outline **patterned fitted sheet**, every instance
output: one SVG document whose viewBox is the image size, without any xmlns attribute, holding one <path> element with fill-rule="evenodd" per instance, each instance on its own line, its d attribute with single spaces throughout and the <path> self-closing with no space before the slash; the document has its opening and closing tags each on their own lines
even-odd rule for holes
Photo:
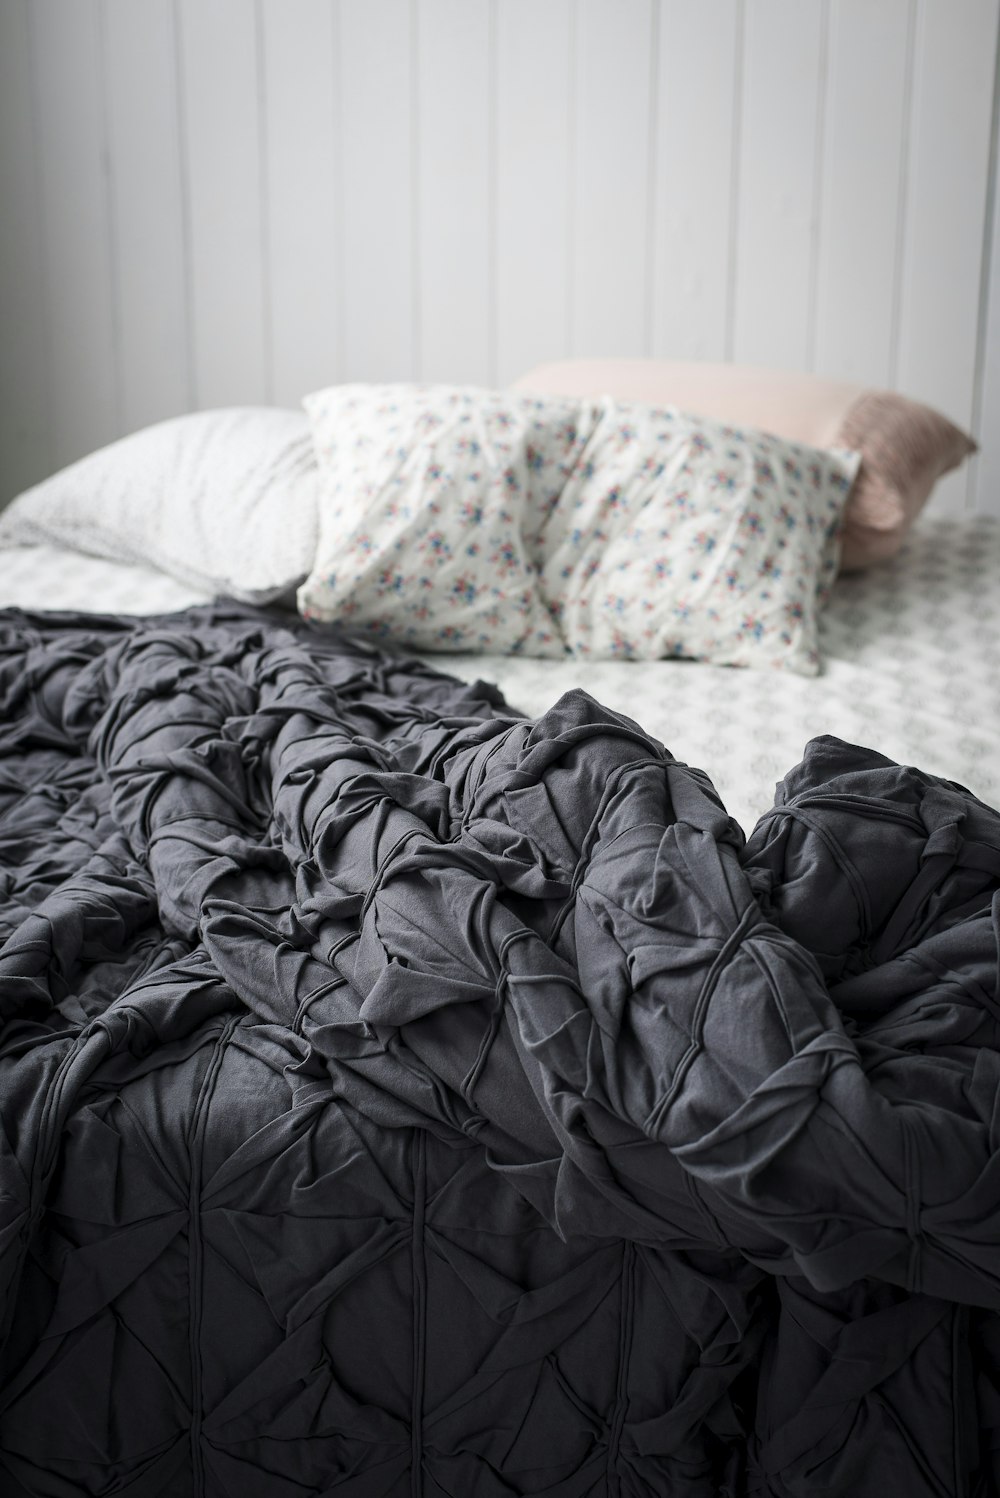
<svg viewBox="0 0 1000 1498">
<path fill-rule="evenodd" d="M 772 801 L 774 785 L 797 762 L 808 739 L 827 732 L 963 784 L 993 806 L 1000 801 L 1000 521 L 978 516 L 965 522 L 927 519 L 912 534 L 900 557 L 876 570 L 839 579 L 819 628 L 825 671 L 817 678 L 674 661 L 583 663 L 484 655 L 422 656 L 463 679 L 495 681 L 514 705 L 534 715 L 546 711 L 563 692 L 578 685 L 609 706 L 632 717 L 682 760 L 706 769 L 730 812 L 749 830 Z M 0 551 L 0 605 L 154 613 L 206 601 L 204 596 L 160 574 L 43 546 Z"/>
</svg>

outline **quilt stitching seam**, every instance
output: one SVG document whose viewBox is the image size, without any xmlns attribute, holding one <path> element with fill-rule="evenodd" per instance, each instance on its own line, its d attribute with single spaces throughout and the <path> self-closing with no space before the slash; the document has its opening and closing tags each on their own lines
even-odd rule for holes
<svg viewBox="0 0 1000 1498">
<path fill-rule="evenodd" d="M 193 1498 L 202 1498 L 205 1492 L 204 1469 L 201 1447 L 202 1413 L 201 1409 L 202 1373 L 200 1342 L 203 1305 L 203 1252 L 200 1201 L 202 1182 L 202 1150 L 208 1113 L 226 1047 L 241 1017 L 235 1014 L 228 1020 L 216 1039 L 211 1060 L 196 1101 L 190 1145 L 191 1168 L 188 1235 L 189 1249 L 189 1344 L 191 1375 L 191 1414 L 190 1439 Z"/>
<path fill-rule="evenodd" d="M 633 1336 L 633 1315 L 636 1250 L 634 1242 L 630 1240 L 625 1243 L 622 1256 L 619 1328 L 619 1351 L 616 1394 L 608 1438 L 607 1471 L 607 1486 L 609 1495 L 621 1493 L 621 1483 L 618 1471 L 618 1460 L 628 1401 L 628 1378 Z"/>
<path fill-rule="evenodd" d="M 414 1193 L 412 1235 L 413 1361 L 413 1377 L 411 1419 L 411 1498 L 422 1498 L 423 1490 L 422 1472 L 423 1462 L 423 1406 L 426 1342 L 426 1253 L 425 1230 L 426 1186 L 426 1135 L 418 1129 L 414 1139 Z"/>
</svg>

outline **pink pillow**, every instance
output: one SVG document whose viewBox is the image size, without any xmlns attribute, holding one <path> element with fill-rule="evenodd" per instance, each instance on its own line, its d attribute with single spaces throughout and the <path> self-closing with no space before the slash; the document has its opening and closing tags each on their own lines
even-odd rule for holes
<svg viewBox="0 0 1000 1498">
<path fill-rule="evenodd" d="M 862 568 L 893 557 L 938 480 L 977 449 L 972 439 L 935 410 L 900 395 L 804 373 L 729 364 L 643 360 L 580 360 L 543 364 L 514 382 L 513 389 L 571 396 L 611 395 L 619 399 L 673 406 L 734 425 L 761 429 L 790 440 L 825 448 L 848 448 L 861 453 L 861 465 L 843 516 L 841 568 L 848 570 Z"/>
</svg>

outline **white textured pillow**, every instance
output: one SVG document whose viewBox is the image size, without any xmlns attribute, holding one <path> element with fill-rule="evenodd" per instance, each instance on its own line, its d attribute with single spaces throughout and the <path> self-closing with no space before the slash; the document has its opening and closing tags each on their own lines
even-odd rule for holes
<svg viewBox="0 0 1000 1498">
<path fill-rule="evenodd" d="M 317 534 L 317 469 L 308 422 L 300 411 L 271 408 L 234 408 L 189 414 L 151 426 L 91 454 L 18 496 L 0 516 L 0 545 L 52 542 L 114 560 L 147 563 L 197 588 L 256 603 L 268 602 L 292 590 L 313 567 Z"/>
<path fill-rule="evenodd" d="M 859 459 L 855 453 L 822 450 L 639 403 L 533 396 L 448 387 L 341 386 L 306 398 L 324 481 L 316 568 L 299 591 L 299 607 L 307 617 L 350 623 L 421 648 L 629 658 L 691 657 L 723 664 L 781 666 L 812 675 L 818 670 L 815 615 L 837 570 L 839 524 Z"/>
</svg>

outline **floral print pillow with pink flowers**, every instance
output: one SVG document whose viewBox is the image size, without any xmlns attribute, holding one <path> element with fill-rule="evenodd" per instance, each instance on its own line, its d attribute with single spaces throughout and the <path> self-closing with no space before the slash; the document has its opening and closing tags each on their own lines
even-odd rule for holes
<svg viewBox="0 0 1000 1498">
<path fill-rule="evenodd" d="M 669 408 L 441 386 L 346 384 L 306 398 L 323 485 L 316 565 L 297 595 L 302 613 L 426 650 L 634 659 L 683 656 L 723 664 L 785 667 L 811 675 L 819 669 L 815 617 L 838 569 L 840 516 L 860 459 L 853 452 L 816 450 L 753 430 L 736 429 Z"/>
</svg>

